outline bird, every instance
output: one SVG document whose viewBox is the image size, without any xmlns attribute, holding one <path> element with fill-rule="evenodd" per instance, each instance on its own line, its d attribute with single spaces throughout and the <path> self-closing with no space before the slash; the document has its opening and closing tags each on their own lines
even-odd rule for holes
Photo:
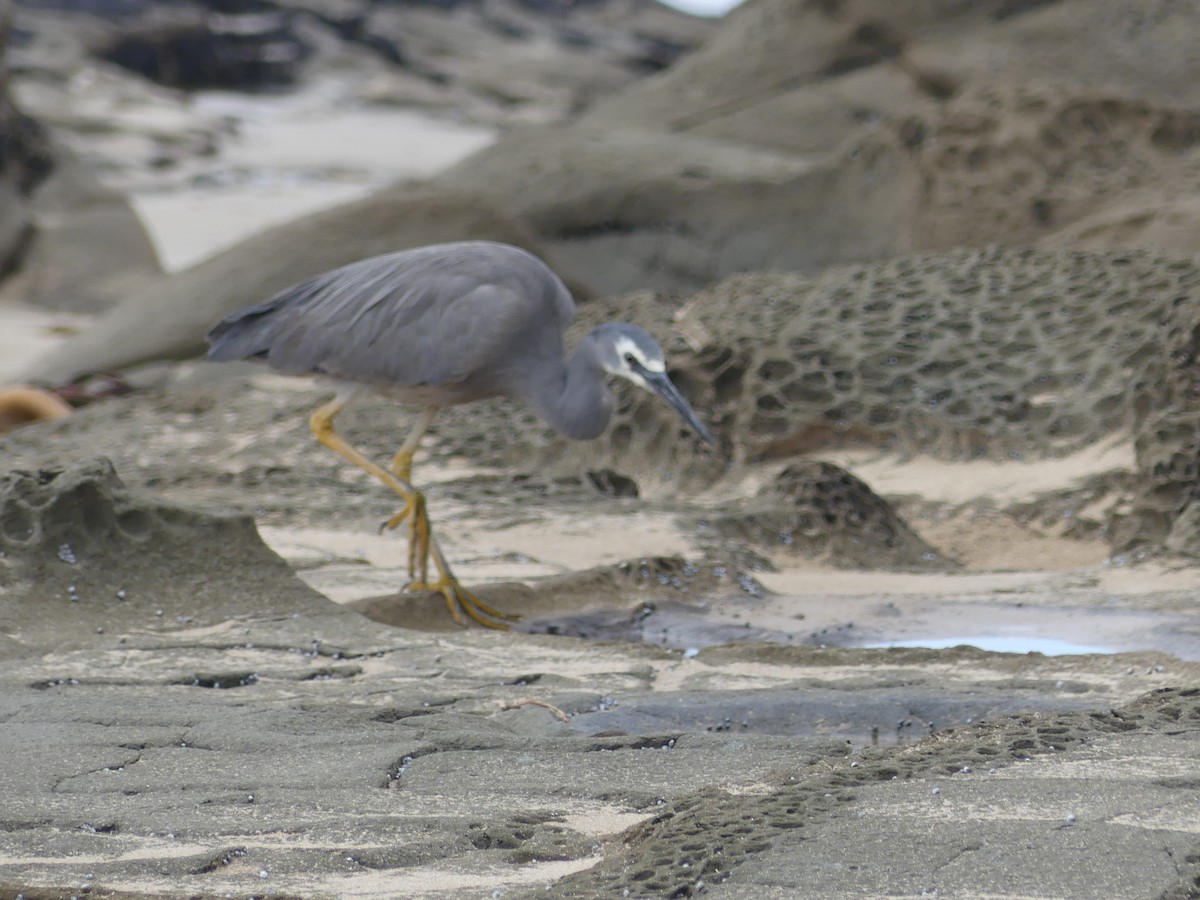
<svg viewBox="0 0 1200 900">
<path fill-rule="evenodd" d="M 599 437 L 610 421 L 615 402 L 608 377 L 623 378 L 662 398 L 707 445 L 716 440 L 667 374 L 663 349 L 649 333 L 635 325 L 613 321 L 590 330 L 568 357 L 565 334 L 576 312 L 572 295 L 558 275 L 539 257 L 516 246 L 488 241 L 459 241 L 408 249 L 360 260 L 315 276 L 283 290 L 263 302 L 231 313 L 207 332 L 209 361 L 256 360 L 285 375 L 316 376 L 334 382 L 336 397 L 310 414 L 309 427 L 320 444 L 377 478 L 403 500 L 403 508 L 381 525 L 381 531 L 408 523 L 408 590 L 432 590 L 443 596 L 455 621 L 465 626 L 464 614 L 483 626 L 503 629 L 519 617 L 494 609 L 458 582 L 433 534 L 423 494 L 412 485 L 412 456 L 440 408 L 497 397 L 516 398 L 565 437 L 581 441 Z M 334 429 L 334 419 L 352 400 L 372 390 L 422 410 L 386 469 L 366 458 Z M 433 560 L 438 578 L 429 580 L 429 559 Z"/>
</svg>

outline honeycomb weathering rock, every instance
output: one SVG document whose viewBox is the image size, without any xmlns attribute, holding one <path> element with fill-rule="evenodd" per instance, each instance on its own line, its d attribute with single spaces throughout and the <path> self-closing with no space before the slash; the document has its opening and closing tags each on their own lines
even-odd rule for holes
<svg viewBox="0 0 1200 900">
<path fill-rule="evenodd" d="M 735 460 L 750 458 L 820 423 L 880 436 L 881 442 L 950 459 L 978 456 L 1055 456 L 1075 451 L 1105 436 L 1141 425 L 1161 398 L 1186 348 L 1168 349 L 1186 342 L 1200 319 L 1194 298 L 1200 288 L 1200 267 L 1190 261 L 1158 257 L 1147 252 L 1098 253 L 992 247 L 904 257 L 879 263 L 833 269 L 816 278 L 785 274 L 739 275 L 689 299 L 675 315 L 672 305 L 636 297 L 587 305 L 583 318 L 590 322 L 628 316 L 665 336 L 673 373 L 700 410 L 732 445 Z M 608 441 L 618 445 L 635 421 L 659 417 L 654 403 L 640 397 L 619 411 Z"/>
<path fill-rule="evenodd" d="M 883 498 L 874 493 L 865 483 L 840 467 L 816 460 L 804 460 L 787 467 L 741 509 L 710 517 L 709 525 L 724 536 L 748 541 L 770 550 L 817 558 L 837 566 L 894 569 L 947 569 L 957 564 L 921 539 Z"/>
<path fill-rule="evenodd" d="M 734 277 L 685 301 L 645 294 L 588 303 L 581 310 L 574 337 L 602 320 L 639 322 L 662 338 L 675 379 L 719 437 L 734 464 L 812 450 L 821 431 L 906 453 L 925 453 L 948 459 L 976 458 L 1021 459 L 1065 455 L 1109 436 L 1131 433 L 1137 441 L 1138 489 L 1129 510 L 1110 523 L 1116 548 L 1161 544 L 1168 536 L 1180 552 L 1200 552 L 1200 515 L 1178 519 L 1196 492 L 1200 336 L 1200 269 L 1195 262 L 1142 251 L 1102 252 L 990 247 L 939 252 L 833 269 L 813 278 L 790 274 L 752 274 Z M 494 427 L 480 427 L 492 413 L 477 407 L 447 419 L 443 437 L 487 433 L 489 455 L 581 467 L 609 467 L 651 484 L 671 479 L 690 489 L 718 475 L 726 463 L 687 438 L 683 425 L 656 399 L 620 385 L 614 423 L 598 441 L 574 445 L 553 437 L 533 417 L 504 406 Z"/>
<path fill-rule="evenodd" d="M 753 275 L 732 279 L 689 300 L 679 326 L 705 338 L 690 354 L 676 343 L 673 355 L 691 394 L 735 446 L 735 459 L 783 445 L 816 422 L 876 431 L 880 442 L 949 458 L 985 455 L 1022 458 L 1061 455 L 1127 430 L 1136 437 L 1137 487 L 1130 511 L 1110 522 L 1112 542 L 1117 549 L 1159 545 L 1169 537 L 1172 550 L 1200 552 L 1199 516 L 1180 516 L 1195 497 L 1200 423 L 1197 353 L 1200 346 L 1200 270 L 1195 263 L 1145 252 L 1095 252 L 989 248 L 946 252 L 833 270 L 814 280 L 785 275 Z"/>
<path fill-rule="evenodd" d="M 155 632 L 185 625 L 202 626 L 252 612 L 289 618 L 296 614 L 328 614 L 333 605 L 301 583 L 285 563 L 262 542 L 249 515 L 209 512 L 173 504 L 125 487 L 106 458 L 73 467 L 35 472 L 13 471 L 0 476 L 0 636 L 26 646 L 70 644 L 106 630 Z"/>
</svg>

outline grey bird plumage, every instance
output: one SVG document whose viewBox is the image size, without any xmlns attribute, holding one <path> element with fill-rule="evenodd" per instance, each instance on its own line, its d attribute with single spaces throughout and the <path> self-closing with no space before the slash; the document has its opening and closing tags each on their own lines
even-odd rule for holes
<svg viewBox="0 0 1200 900">
<path fill-rule="evenodd" d="M 230 315 L 209 332 L 211 360 L 259 358 L 281 373 L 326 375 L 340 381 L 370 385 L 401 400 L 427 406 L 444 406 L 504 395 L 525 401 L 547 422 L 568 437 L 587 440 L 601 433 L 611 417 L 613 400 L 604 375 L 622 376 L 663 397 L 701 438 L 713 444 L 712 436 L 666 376 L 662 349 L 644 329 L 616 322 L 592 330 L 569 359 L 563 336 L 574 315 L 574 303 L 562 280 L 538 258 L 514 246 L 477 241 L 435 245 L 366 259 L 307 280 L 261 303 Z"/>
<path fill-rule="evenodd" d="M 325 375 L 339 384 L 337 397 L 311 414 L 310 427 L 320 443 L 383 482 L 405 502 L 403 508 L 383 524 L 386 529 L 408 523 L 410 587 L 441 592 L 456 620 L 465 623 L 465 615 L 488 627 L 503 628 L 515 617 L 493 608 L 459 583 L 434 537 L 422 493 L 410 483 L 413 457 L 420 439 L 440 407 L 502 395 L 524 401 L 549 424 L 571 439 L 596 438 L 610 422 L 614 401 L 606 376 L 621 376 L 662 397 L 705 442 L 714 439 L 667 375 L 661 347 L 643 328 L 614 322 L 590 330 L 568 358 L 564 336 L 575 310 L 567 287 L 542 260 L 516 247 L 488 242 L 465 242 L 429 246 L 363 260 L 317 276 L 285 290 L 266 301 L 228 316 L 209 331 L 210 360 L 260 359 L 281 373 Z M 347 403 L 366 386 L 426 408 L 386 470 L 356 451 L 336 431 L 332 422 Z M 438 578 L 429 580 L 428 561 L 433 560 Z"/>
</svg>

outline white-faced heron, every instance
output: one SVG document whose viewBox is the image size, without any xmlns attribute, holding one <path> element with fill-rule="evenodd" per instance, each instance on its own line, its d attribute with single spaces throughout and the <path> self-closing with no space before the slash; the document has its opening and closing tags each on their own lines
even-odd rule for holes
<svg viewBox="0 0 1200 900">
<path fill-rule="evenodd" d="M 432 534 L 423 495 L 410 484 L 413 453 L 439 408 L 500 395 L 519 399 L 564 436 L 582 440 L 596 438 L 609 423 L 614 403 L 605 375 L 622 377 L 662 397 L 705 442 L 715 441 L 666 373 L 663 351 L 643 328 L 614 322 L 592 329 L 568 359 L 563 336 L 574 315 L 574 301 L 560 278 L 541 260 L 516 246 L 477 241 L 434 245 L 366 259 L 317 276 L 285 290 L 264 302 L 232 314 L 209 331 L 209 360 L 260 359 L 284 374 L 325 376 L 337 383 L 337 397 L 311 415 L 310 428 L 321 443 L 379 479 L 404 500 L 404 507 L 382 526 L 390 529 L 409 522 L 409 588 L 441 592 L 457 622 L 464 623 L 463 612 L 482 625 L 499 628 L 515 617 L 496 611 L 457 582 Z M 334 430 L 333 419 L 353 397 L 370 388 L 425 409 L 393 459 L 390 472 L 366 459 Z M 428 579 L 428 561 L 431 555 L 439 574 L 436 582 Z"/>
</svg>

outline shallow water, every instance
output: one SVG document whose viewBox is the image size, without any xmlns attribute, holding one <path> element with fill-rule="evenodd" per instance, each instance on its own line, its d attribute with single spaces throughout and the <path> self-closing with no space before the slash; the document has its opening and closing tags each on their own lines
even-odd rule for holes
<svg viewBox="0 0 1200 900">
<path fill-rule="evenodd" d="M 1080 644 L 1056 638 L 1021 635 L 978 635 L 972 636 L 930 637 L 866 643 L 861 646 L 869 649 L 894 647 L 944 649 L 962 645 L 972 646 L 984 651 L 1004 653 L 1040 653 L 1047 656 L 1105 654 L 1117 653 L 1119 648 L 1108 646 Z"/>
</svg>

